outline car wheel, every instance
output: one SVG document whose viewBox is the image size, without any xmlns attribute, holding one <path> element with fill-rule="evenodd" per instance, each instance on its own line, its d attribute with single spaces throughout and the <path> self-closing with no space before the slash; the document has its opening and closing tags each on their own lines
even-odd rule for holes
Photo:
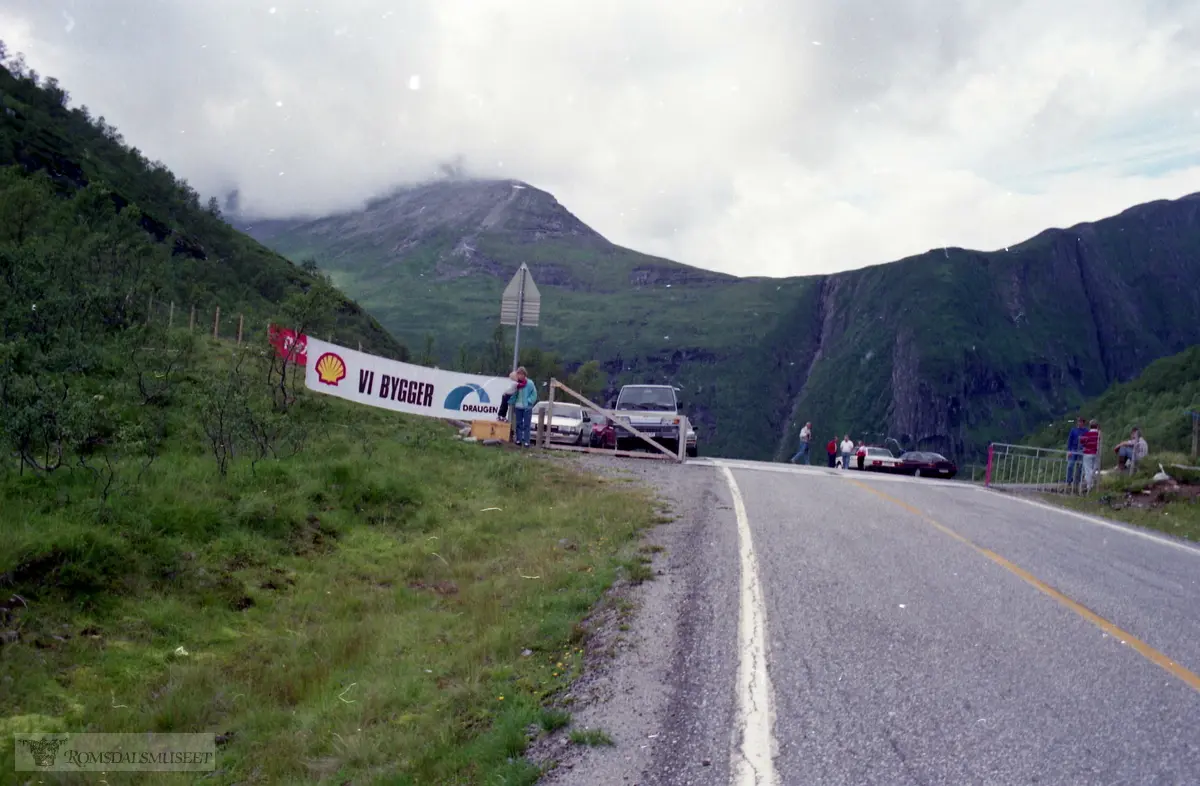
<svg viewBox="0 0 1200 786">
<path fill-rule="evenodd" d="M 686 453 L 689 458 L 694 458 L 698 457 L 698 446 L 692 446 L 687 448 Z"/>
</svg>

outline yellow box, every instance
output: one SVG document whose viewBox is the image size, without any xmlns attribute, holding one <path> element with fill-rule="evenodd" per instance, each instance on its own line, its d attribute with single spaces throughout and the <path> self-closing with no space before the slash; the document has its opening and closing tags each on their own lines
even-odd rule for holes
<svg viewBox="0 0 1200 786">
<path fill-rule="evenodd" d="M 503 442 L 509 441 L 511 432 L 511 423 L 500 421 L 471 421 L 471 435 L 479 441 L 490 440 L 499 440 Z"/>
</svg>

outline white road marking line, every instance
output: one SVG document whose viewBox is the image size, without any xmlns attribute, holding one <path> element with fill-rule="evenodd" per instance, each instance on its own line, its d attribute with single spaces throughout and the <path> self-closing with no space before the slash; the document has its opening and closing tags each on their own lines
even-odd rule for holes
<svg viewBox="0 0 1200 786">
<path fill-rule="evenodd" d="M 1052 512 L 1075 518 L 1085 522 L 1134 536 L 1177 549 L 1191 554 L 1200 557 L 1200 548 L 1189 544 L 1162 537 L 1143 530 L 1108 521 L 1102 518 L 1065 508 L 980 486 L 975 486 L 977 490 L 1006 499 L 1030 505 Z"/>
<path fill-rule="evenodd" d="M 737 720 L 732 746 L 731 786 L 778 786 L 779 780 L 774 765 L 775 741 L 773 735 L 773 699 L 766 658 L 766 612 L 744 500 L 730 467 L 720 466 L 733 498 L 739 537 L 740 567 L 739 654 L 737 706 Z"/>
</svg>

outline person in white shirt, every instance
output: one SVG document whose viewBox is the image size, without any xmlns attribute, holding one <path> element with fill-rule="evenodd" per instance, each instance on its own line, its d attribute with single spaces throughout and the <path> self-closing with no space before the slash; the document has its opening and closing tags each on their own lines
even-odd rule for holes
<svg viewBox="0 0 1200 786">
<path fill-rule="evenodd" d="M 800 442 L 798 451 L 790 458 L 790 463 L 797 463 L 802 460 L 804 464 L 811 464 L 811 453 L 810 448 L 812 435 L 811 424 L 809 421 L 802 428 L 799 435 Z"/>
<path fill-rule="evenodd" d="M 1131 432 L 1130 439 L 1119 444 L 1115 450 L 1118 456 L 1118 470 L 1132 470 L 1138 462 L 1145 458 L 1148 453 L 1148 444 L 1142 436 L 1139 427 L 1134 427 Z"/>
<path fill-rule="evenodd" d="M 847 470 L 850 466 L 851 455 L 855 452 L 855 447 L 854 443 L 851 439 L 849 434 L 846 434 L 840 445 L 840 450 L 842 458 L 842 468 Z"/>
</svg>

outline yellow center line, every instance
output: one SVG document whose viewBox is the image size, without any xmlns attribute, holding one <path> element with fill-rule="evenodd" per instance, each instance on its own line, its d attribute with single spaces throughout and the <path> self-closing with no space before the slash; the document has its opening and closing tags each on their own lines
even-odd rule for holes
<svg viewBox="0 0 1200 786">
<path fill-rule="evenodd" d="M 855 485 L 912 513 L 944 534 L 963 544 L 1007 570 L 1044 594 L 1052 598 L 1111 636 L 1127 644 L 1148 660 L 1167 671 L 1200 693 L 1200 676 L 1170 658 L 1130 633 L 1122 629 L 1000 555 L 975 543 L 905 502 L 857 480 L 849 480 Z"/>
</svg>

